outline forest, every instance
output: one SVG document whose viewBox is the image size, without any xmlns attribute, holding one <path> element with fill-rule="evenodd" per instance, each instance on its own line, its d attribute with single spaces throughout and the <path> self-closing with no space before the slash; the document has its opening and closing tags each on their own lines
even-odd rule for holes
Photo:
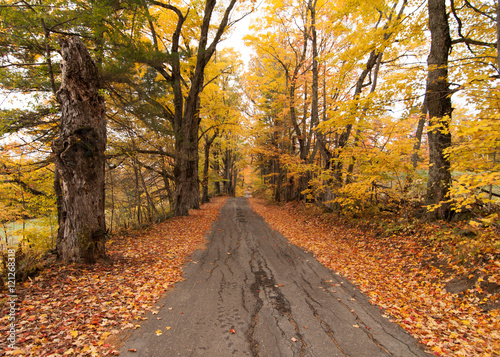
<svg viewBox="0 0 500 357">
<path fill-rule="evenodd" d="M 0 6 L 0 224 L 3 271 L 7 271 L 8 251 L 15 248 L 19 282 L 30 279 L 52 258 L 68 263 L 95 263 L 109 258 L 108 245 L 118 235 L 148 227 L 174 217 L 188 216 L 217 196 L 241 196 L 250 194 L 290 210 L 314 212 L 329 221 L 337 220 L 389 235 L 421 229 L 430 237 L 425 246 L 441 246 L 443 235 L 455 235 L 448 248 L 459 262 L 474 257 L 498 270 L 500 215 L 500 0 L 249 0 L 164 1 L 148 0 L 2 0 Z M 232 47 L 227 39 L 244 30 L 243 42 Z M 488 275 L 498 294 L 499 274 Z M 247 62 L 239 51 L 244 45 L 252 54 Z M 304 245 L 311 245 L 314 239 L 298 238 Z"/>
<path fill-rule="evenodd" d="M 400 215 L 426 220 L 467 221 L 473 227 L 498 227 L 500 166 L 497 154 L 499 143 L 499 6 L 493 1 L 354 1 L 269 1 L 262 3 L 231 1 L 219 4 L 214 1 L 169 3 L 141 0 L 111 1 L 4 1 L 1 7 L 1 151 L 0 210 L 4 244 L 21 235 L 37 252 L 56 248 L 65 261 L 92 260 L 106 255 L 102 245 L 88 257 L 64 252 L 64 220 L 71 220 L 63 198 L 73 191 L 62 183 L 63 169 L 56 169 L 64 144 L 63 132 L 95 129 L 65 129 L 60 115 L 65 112 L 62 63 L 64 43 L 76 38 L 87 49 L 97 75 L 93 94 L 103 106 L 99 170 L 83 165 L 80 169 L 89 176 L 102 175 L 93 189 L 102 192 L 98 230 L 101 243 L 116 230 L 156 223 L 172 215 L 181 216 L 218 194 L 236 195 L 248 191 L 276 202 L 303 201 L 344 217 Z M 235 48 L 218 46 L 248 15 L 253 20 L 243 42 L 254 52 L 250 61 L 244 64 Z M 75 140 L 86 140 L 82 134 Z"/>
</svg>

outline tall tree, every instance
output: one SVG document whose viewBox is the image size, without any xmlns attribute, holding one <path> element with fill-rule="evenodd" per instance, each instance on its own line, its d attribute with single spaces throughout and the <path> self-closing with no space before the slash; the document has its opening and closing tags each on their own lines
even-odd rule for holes
<svg viewBox="0 0 500 357">
<path fill-rule="evenodd" d="M 216 4 L 216 0 L 206 0 L 201 25 L 195 66 L 190 79 L 190 87 L 186 98 L 182 90 L 183 79 L 181 74 L 179 41 L 181 30 L 187 15 L 183 15 L 180 10 L 170 5 L 155 1 L 151 3 L 175 12 L 178 17 L 177 26 L 172 38 L 171 54 L 173 59 L 171 62 L 172 74 L 165 74 L 161 67 L 156 68 L 171 84 L 174 96 L 174 114 L 173 127 L 175 135 L 175 165 L 174 169 L 175 183 L 175 215 L 187 215 L 190 208 L 199 208 L 198 145 L 198 134 L 200 121 L 199 112 L 199 95 L 203 87 L 205 69 L 215 51 L 217 45 L 228 24 L 230 14 L 237 0 L 231 0 L 225 11 L 216 31 L 215 35 L 210 44 L 208 43 L 212 17 Z"/>
<path fill-rule="evenodd" d="M 429 144 L 429 177 L 427 186 L 426 205 L 438 205 L 428 214 L 434 218 L 447 219 L 451 218 L 451 212 L 448 194 L 451 183 L 450 161 L 445 152 L 451 145 L 450 121 L 452 113 L 451 93 L 448 80 L 448 57 L 452 44 L 449 27 L 445 0 L 428 0 L 429 29 L 431 34 L 431 46 L 428 58 L 428 74 L 426 96 L 426 102 L 428 110 L 429 120 L 428 138 Z"/>
<path fill-rule="evenodd" d="M 145 19 L 142 23 L 132 23 L 133 29 L 118 32 L 121 44 L 126 50 L 116 49 L 121 59 L 135 65 L 138 70 L 131 66 L 131 72 L 121 80 L 135 96 L 134 103 L 145 102 L 157 113 L 154 121 L 164 121 L 169 124 L 174 138 L 174 166 L 173 173 L 175 186 L 174 199 L 174 215 L 187 215 L 190 208 L 199 208 L 199 182 L 198 167 L 199 155 L 198 151 L 200 116 L 200 93 L 203 89 L 205 78 L 205 70 L 215 51 L 216 47 L 229 23 L 230 15 L 238 0 L 230 0 L 225 7 L 217 8 L 215 0 L 207 0 L 204 5 L 193 3 L 187 5 L 194 7 L 186 9 L 159 1 L 145 1 L 136 9 L 137 17 Z M 167 92 L 149 91 L 144 88 L 145 82 L 141 72 L 154 73 L 150 79 L 162 78 L 162 82 L 167 84 Z M 214 26 L 213 21 L 217 16 L 218 24 Z"/>
<path fill-rule="evenodd" d="M 64 233 L 59 234 L 57 245 L 58 256 L 66 262 L 92 262 L 105 257 L 105 238 L 106 230 L 104 210 L 105 200 L 104 192 L 106 132 L 105 109 L 104 100 L 99 93 L 100 83 L 97 68 L 84 45 L 78 37 L 61 40 L 62 70 L 62 82 L 57 94 L 62 110 L 59 138 L 55 140 L 52 146 L 57 170 L 61 178 L 63 193 L 61 219 L 59 230 Z"/>
</svg>

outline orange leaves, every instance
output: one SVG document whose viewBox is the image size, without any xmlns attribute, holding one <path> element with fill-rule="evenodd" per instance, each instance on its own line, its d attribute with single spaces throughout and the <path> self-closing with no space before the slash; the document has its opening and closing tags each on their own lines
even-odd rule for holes
<svg viewBox="0 0 500 357">
<path fill-rule="evenodd" d="M 431 225 L 421 228 L 412 235 L 395 233 L 390 236 L 376 236 L 365 227 L 352 227 L 333 221 L 333 215 L 323 216 L 306 209 L 299 209 L 296 204 L 288 204 L 282 207 L 266 206 L 256 199 L 251 199 L 252 208 L 266 219 L 268 223 L 295 244 L 314 253 L 317 259 L 324 265 L 348 278 L 377 305 L 384 309 L 387 317 L 394 320 L 428 348 L 430 353 L 439 356 L 489 356 L 500 355 L 500 317 L 498 306 L 494 304 L 489 309 L 487 304 L 499 299 L 500 293 L 486 291 L 495 286 L 500 272 L 499 253 L 480 255 L 481 259 L 470 265 L 456 263 L 449 252 L 450 246 L 436 240 L 421 239 L 421 234 L 426 236 L 437 235 L 438 228 Z M 451 293 L 453 287 L 461 293 Z"/>
<path fill-rule="evenodd" d="M 5 338 L 0 341 L 0 351 L 7 355 L 38 356 L 59 355 L 82 356 L 100 356 L 118 354 L 112 348 L 113 341 L 122 330 L 140 327 L 131 320 L 144 320 L 147 311 L 152 309 L 155 303 L 165 290 L 182 279 L 182 268 L 188 256 L 201 244 L 225 201 L 225 198 L 217 198 L 190 216 L 172 219 L 143 232 L 132 232 L 119 237 L 114 237 L 108 244 L 109 263 L 98 264 L 94 266 L 56 265 L 45 271 L 19 289 L 18 311 L 16 317 L 16 350 L 8 350 Z M 5 334 L 8 325 L 4 319 L 7 315 L 2 311 L 0 317 L 0 333 Z"/>
</svg>

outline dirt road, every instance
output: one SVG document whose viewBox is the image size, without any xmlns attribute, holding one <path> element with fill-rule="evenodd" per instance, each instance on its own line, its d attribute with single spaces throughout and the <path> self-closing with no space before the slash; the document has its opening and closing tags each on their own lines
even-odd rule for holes
<svg viewBox="0 0 500 357">
<path fill-rule="evenodd" d="M 263 219 L 252 211 L 245 198 L 230 198 L 222 209 L 219 220 L 213 227 L 208 239 L 207 249 L 198 251 L 186 268 L 185 281 L 179 284 L 158 303 L 159 307 L 125 343 L 121 350 L 121 356 L 206 356 L 210 357 L 241 356 L 275 357 L 280 356 L 367 356 L 427 356 L 418 343 L 398 326 L 382 316 L 382 310 L 369 304 L 366 297 L 347 281 L 321 265 L 312 256 L 291 244 L 282 236 L 270 228 Z M 138 352 L 127 352 L 133 348 Z"/>
</svg>

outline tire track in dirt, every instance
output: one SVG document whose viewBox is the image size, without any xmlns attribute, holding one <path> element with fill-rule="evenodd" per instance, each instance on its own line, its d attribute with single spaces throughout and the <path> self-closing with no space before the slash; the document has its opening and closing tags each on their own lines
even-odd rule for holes
<svg viewBox="0 0 500 357">
<path fill-rule="evenodd" d="M 272 230 L 261 217 L 252 211 L 245 198 L 229 198 L 208 238 L 207 249 L 196 253 L 191 264 L 186 268 L 185 281 L 180 283 L 159 302 L 162 306 L 157 315 L 151 315 L 141 328 L 136 330 L 121 349 L 121 356 L 212 356 L 216 357 L 231 356 L 317 356 L 321 357 L 344 356 L 427 356 L 419 344 L 397 325 L 382 317 L 378 309 L 370 305 L 366 297 L 347 281 L 320 265 L 313 256 L 291 244 L 280 234 Z M 134 349 L 138 352 L 131 353 L 127 350 Z"/>
</svg>

